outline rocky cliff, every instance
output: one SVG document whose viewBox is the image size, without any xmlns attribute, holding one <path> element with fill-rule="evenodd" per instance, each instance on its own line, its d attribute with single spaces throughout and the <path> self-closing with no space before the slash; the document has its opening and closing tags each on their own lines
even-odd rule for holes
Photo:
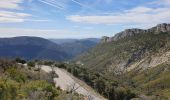
<svg viewBox="0 0 170 100">
<path fill-rule="evenodd" d="M 107 36 L 103 37 L 102 42 L 103 44 L 103 42 L 107 42 L 116 41 L 123 38 L 137 35 L 138 34 L 153 33 L 157 34 L 163 32 L 168 32 L 170 35 L 170 24 L 162 23 L 164 24 L 159 24 L 156 26 L 146 30 L 142 29 L 132 28 L 134 29 L 127 29 L 119 33 L 118 33 L 113 37 L 105 37 Z"/>
</svg>

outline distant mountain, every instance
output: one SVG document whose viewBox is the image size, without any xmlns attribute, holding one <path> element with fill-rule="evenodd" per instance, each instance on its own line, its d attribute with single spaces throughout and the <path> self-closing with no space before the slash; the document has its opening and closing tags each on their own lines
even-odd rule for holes
<svg viewBox="0 0 170 100">
<path fill-rule="evenodd" d="M 55 43 L 60 45 L 64 43 L 67 43 L 74 42 L 78 39 L 48 39 L 51 41 Z"/>
<path fill-rule="evenodd" d="M 61 44 L 59 45 L 66 43 L 75 43 L 73 42 L 84 40 L 82 41 L 87 40 L 97 43 L 101 40 L 97 38 L 87 38 L 85 39 L 48 39 L 51 41 L 57 44 Z"/>
<path fill-rule="evenodd" d="M 81 54 L 87 51 L 91 48 L 94 47 L 98 42 L 99 44 L 100 39 L 94 38 L 89 38 L 85 39 L 50 39 L 51 41 L 60 45 L 71 57 L 72 58 L 73 58 L 80 55 Z"/>
<path fill-rule="evenodd" d="M 41 38 L 37 37 L 16 37 L 12 38 L 0 38 L 0 57 L 20 57 L 24 58 L 28 60 L 33 59 L 40 59 L 57 60 L 64 60 L 70 57 L 62 48 L 62 47 L 46 39 Z"/>
<path fill-rule="evenodd" d="M 11 58 L 20 57 L 24 58 L 28 60 L 35 59 L 41 59 L 56 60 L 61 61 L 65 60 L 69 60 L 82 53 L 87 51 L 90 48 L 96 45 L 97 43 L 97 39 L 88 39 L 78 40 L 74 39 L 66 40 L 55 40 L 57 41 L 61 41 L 60 43 L 58 42 L 57 43 L 51 42 L 54 40 L 49 40 L 37 37 L 29 37 L 23 36 L 23 37 L 5 38 L 0 38 L 0 57 L 9 57 Z M 60 44 L 61 43 L 63 44 Z"/>
</svg>

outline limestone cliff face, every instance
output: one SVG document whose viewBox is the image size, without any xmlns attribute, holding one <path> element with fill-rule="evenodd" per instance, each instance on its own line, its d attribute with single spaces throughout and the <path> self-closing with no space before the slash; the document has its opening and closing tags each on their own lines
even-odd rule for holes
<svg viewBox="0 0 170 100">
<path fill-rule="evenodd" d="M 126 30 L 117 34 L 113 37 L 111 39 L 112 41 L 116 41 L 123 38 L 136 35 L 137 34 L 145 33 L 145 30 L 139 29 L 126 29 Z"/>
<path fill-rule="evenodd" d="M 123 38 L 137 35 L 138 34 L 143 34 L 151 32 L 156 34 L 162 32 L 168 32 L 170 35 L 170 24 L 162 23 L 164 24 L 159 24 L 156 26 L 146 30 L 140 29 L 135 29 L 137 28 L 131 29 L 127 29 L 119 33 L 118 33 L 113 37 L 105 37 L 107 36 L 103 37 L 103 39 L 102 43 L 105 42 L 116 41 Z"/>
<path fill-rule="evenodd" d="M 101 40 L 101 43 L 110 42 L 110 37 L 104 36 L 103 36 Z"/>
<path fill-rule="evenodd" d="M 164 24 L 158 24 L 157 26 L 150 29 L 149 30 L 149 31 L 158 33 L 159 32 L 170 32 L 170 24 L 162 23 Z"/>
</svg>

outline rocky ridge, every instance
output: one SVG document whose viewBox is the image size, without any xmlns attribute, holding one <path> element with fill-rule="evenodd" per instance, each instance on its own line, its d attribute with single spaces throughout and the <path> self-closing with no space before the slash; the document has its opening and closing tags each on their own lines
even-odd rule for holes
<svg viewBox="0 0 170 100">
<path fill-rule="evenodd" d="M 134 29 L 127 29 L 119 33 L 118 33 L 113 37 L 108 37 L 104 36 L 102 39 L 101 43 L 109 42 L 114 41 L 116 41 L 123 38 L 137 35 L 138 34 L 153 33 L 158 34 L 156 33 L 167 32 L 170 34 L 170 24 L 164 23 L 163 24 L 159 24 L 156 26 L 146 30 L 142 29 L 132 28 Z"/>
</svg>

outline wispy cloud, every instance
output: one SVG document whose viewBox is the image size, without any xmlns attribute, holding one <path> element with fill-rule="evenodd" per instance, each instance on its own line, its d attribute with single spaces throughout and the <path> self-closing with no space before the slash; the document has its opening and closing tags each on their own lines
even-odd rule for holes
<svg viewBox="0 0 170 100">
<path fill-rule="evenodd" d="M 62 10 L 64 9 L 64 5 L 61 4 L 61 2 L 54 0 L 37 0 L 40 2 L 48 5 L 59 9 Z"/>
<path fill-rule="evenodd" d="M 41 19 L 25 19 L 25 21 L 34 22 L 51 22 L 51 20 Z"/>
<path fill-rule="evenodd" d="M 137 7 L 127 10 L 125 10 L 119 13 L 117 13 L 110 15 L 93 15 L 89 16 L 83 15 L 72 15 L 65 18 L 71 21 L 80 23 L 95 24 L 136 24 L 134 25 L 139 24 L 144 25 L 151 26 L 155 24 L 166 22 L 170 22 L 170 7 L 158 7 L 156 8 L 146 7 L 142 6 L 144 7 Z M 170 1 L 168 0 L 164 0 L 168 2 Z"/>
<path fill-rule="evenodd" d="M 30 14 L 22 12 L 24 10 L 20 4 L 24 2 L 24 0 L 4 0 L 0 0 L 0 23 L 19 23 L 28 21 L 31 22 L 46 22 L 50 20 L 35 19 L 31 18 L 32 16 L 32 14 Z M 32 2 L 32 0 L 28 0 L 29 1 L 27 2 Z M 27 0 L 25 0 L 26 2 Z"/>
<path fill-rule="evenodd" d="M 75 0 L 70 0 L 73 2 L 83 7 L 88 7 L 82 3 Z"/>
<path fill-rule="evenodd" d="M 24 22 L 27 17 L 31 16 L 30 14 L 22 13 L 21 14 L 19 10 L 18 12 L 19 9 L 20 10 L 23 8 L 19 5 L 25 1 L 23 0 L 0 0 L 0 23 L 9 23 L 20 22 Z M 15 11 L 10 11 L 12 10 L 17 10 Z"/>
<path fill-rule="evenodd" d="M 13 12 L 9 11 L 4 11 L 0 10 L 0 23 L 7 23 L 20 22 L 24 22 L 25 18 L 31 16 L 30 14 L 22 13 Z"/>
<path fill-rule="evenodd" d="M 0 8 L 3 9 L 23 9 L 18 5 L 24 1 L 22 0 L 0 0 Z"/>
</svg>

